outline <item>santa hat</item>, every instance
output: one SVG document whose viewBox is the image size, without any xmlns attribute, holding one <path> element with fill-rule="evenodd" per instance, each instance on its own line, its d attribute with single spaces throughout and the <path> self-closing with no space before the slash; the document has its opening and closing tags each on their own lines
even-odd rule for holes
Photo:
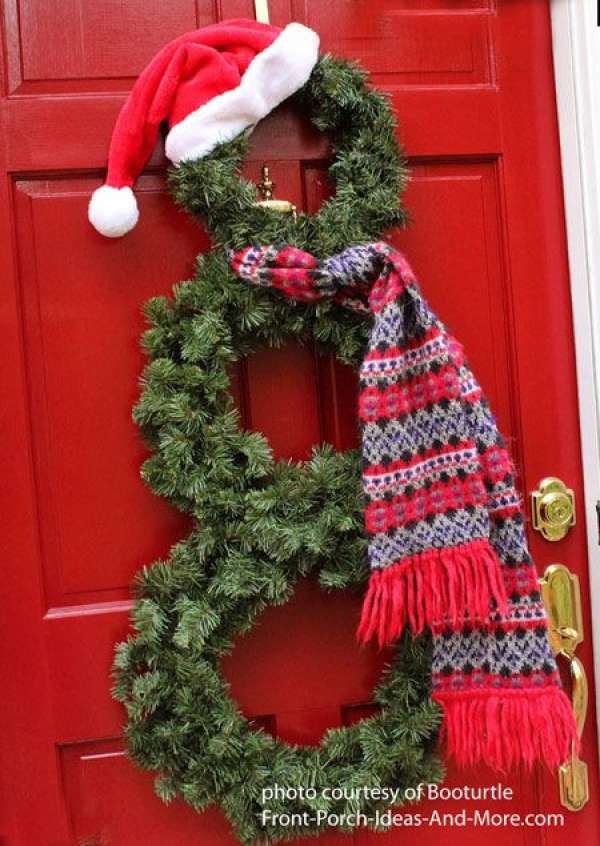
<svg viewBox="0 0 600 846">
<path fill-rule="evenodd" d="M 283 29 L 251 20 L 237 19 L 223 22 L 183 35 L 165 46 L 141 73 L 119 115 L 111 138 L 106 183 L 93 193 L 89 206 L 89 219 L 98 232 L 109 237 L 121 237 L 136 225 L 139 214 L 132 187 L 154 148 L 160 124 L 167 119 L 169 128 L 165 146 L 166 156 L 175 164 L 204 157 L 219 143 L 229 141 L 255 124 L 306 83 L 318 58 L 319 39 L 316 33 L 301 24 L 291 23 Z"/>
</svg>

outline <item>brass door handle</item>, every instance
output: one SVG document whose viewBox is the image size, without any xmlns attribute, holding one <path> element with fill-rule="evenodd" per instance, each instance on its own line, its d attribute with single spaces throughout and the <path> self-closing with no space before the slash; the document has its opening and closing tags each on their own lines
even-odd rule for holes
<svg viewBox="0 0 600 846">
<path fill-rule="evenodd" d="M 580 659 L 575 653 L 584 636 L 583 629 L 580 586 L 578 577 L 562 564 L 553 564 L 548 567 L 540 581 L 542 595 L 548 616 L 550 641 L 554 652 L 557 657 L 561 656 L 568 661 L 572 683 L 572 703 L 579 736 L 581 737 L 587 716 L 588 696 L 588 685 L 585 669 Z M 574 745 L 570 757 L 559 769 L 559 783 L 561 804 L 566 808 L 573 811 L 581 810 L 589 800 L 589 784 L 587 764 L 579 758 Z"/>
</svg>

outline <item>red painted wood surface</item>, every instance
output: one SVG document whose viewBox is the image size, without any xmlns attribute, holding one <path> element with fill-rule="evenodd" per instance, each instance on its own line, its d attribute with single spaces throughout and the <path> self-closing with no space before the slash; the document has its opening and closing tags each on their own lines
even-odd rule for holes
<svg viewBox="0 0 600 846">
<path fill-rule="evenodd" d="M 130 582 L 137 569 L 162 554 L 188 529 L 183 519 L 144 487 L 137 475 L 144 450 L 129 415 L 143 361 L 138 345 L 143 301 L 190 274 L 195 254 L 209 245 L 204 232 L 176 210 L 165 189 L 163 153 L 158 148 L 139 185 L 142 213 L 140 226 L 123 241 L 103 240 L 85 221 L 87 196 L 101 181 L 113 119 L 137 73 L 165 40 L 221 17 L 253 14 L 251 1 L 139 0 L 6 0 L 3 6 L 3 81 L 0 201 L 0 244 L 3 272 L 0 304 L 2 435 L 3 594 L 0 842 L 5 846 L 70 846 L 93 843 L 120 846 L 228 846 L 236 842 L 218 809 L 199 816 L 179 802 L 167 808 L 152 795 L 151 778 L 126 762 L 120 737 L 124 714 L 109 696 L 113 644 L 126 633 Z M 515 450 L 524 494 L 546 475 L 560 475 L 582 497 L 573 353 L 547 1 L 532 0 L 270 0 L 274 23 L 298 19 L 320 30 L 324 48 L 361 61 L 391 95 L 413 170 L 407 197 L 414 225 L 392 238 L 406 251 L 437 311 L 463 341 Z M 316 742 L 326 727 L 361 717 L 383 660 L 372 650 L 357 651 L 353 636 L 358 608 L 345 596 L 325 597 L 308 581 L 287 607 L 270 610 L 224 664 L 240 704 L 269 730 L 292 741 Z M 356 442 L 353 374 L 290 346 L 279 352 L 259 352 L 240 370 L 237 392 L 248 425 L 266 432 L 278 454 L 301 459 L 321 439 L 344 448 Z M 264 161 L 269 163 L 280 194 L 313 212 L 324 196 L 327 143 L 285 107 L 257 129 L 247 173 L 256 178 Z M 590 711 L 582 753 L 590 766 L 593 800 L 579 815 L 566 812 L 564 828 L 435 829 L 399 830 L 384 836 L 359 831 L 349 840 L 356 844 L 435 844 L 442 835 L 447 846 L 592 844 L 599 841 L 596 739 Z M 518 812 L 559 810 L 556 779 L 540 772 L 501 779 L 516 791 L 515 800 L 492 808 Z M 561 560 L 578 573 L 587 596 L 585 533 L 581 521 L 563 542 L 551 546 L 537 535 L 530 537 L 539 570 Z M 449 774 L 450 784 L 494 784 L 495 775 L 484 770 Z M 334 832 L 317 841 L 327 846 L 349 842 Z M 580 650 L 589 674 L 592 669 L 589 638 Z"/>
</svg>

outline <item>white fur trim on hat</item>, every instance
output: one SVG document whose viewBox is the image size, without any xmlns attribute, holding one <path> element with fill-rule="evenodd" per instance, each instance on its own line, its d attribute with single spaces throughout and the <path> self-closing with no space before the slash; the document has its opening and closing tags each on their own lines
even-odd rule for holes
<svg viewBox="0 0 600 846">
<path fill-rule="evenodd" d="M 139 212 L 134 194 L 130 187 L 116 188 L 104 184 L 92 194 L 88 209 L 88 218 L 96 230 L 104 236 L 114 238 L 121 237 L 135 227 L 139 217 Z"/>
<path fill-rule="evenodd" d="M 219 143 L 231 140 L 266 116 L 277 106 L 306 83 L 318 59 L 319 37 L 314 31 L 298 23 L 290 23 L 273 42 L 252 60 L 237 87 L 215 97 L 188 115 L 171 129 L 166 138 L 165 151 L 168 158 L 175 164 L 204 157 Z"/>
</svg>

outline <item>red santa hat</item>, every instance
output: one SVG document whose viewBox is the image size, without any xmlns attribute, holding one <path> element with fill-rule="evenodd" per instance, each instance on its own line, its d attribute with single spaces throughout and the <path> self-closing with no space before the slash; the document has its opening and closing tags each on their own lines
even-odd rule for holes
<svg viewBox="0 0 600 846">
<path fill-rule="evenodd" d="M 254 125 L 306 83 L 318 58 L 319 39 L 316 33 L 301 24 L 291 23 L 283 29 L 251 20 L 237 19 L 223 22 L 183 35 L 165 46 L 141 73 L 117 119 L 110 145 L 106 183 L 93 193 L 89 206 L 89 219 L 98 232 L 108 237 L 121 237 L 136 225 L 139 215 L 132 187 L 154 148 L 160 124 L 167 119 L 169 128 L 165 146 L 166 155 L 175 165 L 207 155 L 218 143 L 230 140 Z"/>
</svg>

